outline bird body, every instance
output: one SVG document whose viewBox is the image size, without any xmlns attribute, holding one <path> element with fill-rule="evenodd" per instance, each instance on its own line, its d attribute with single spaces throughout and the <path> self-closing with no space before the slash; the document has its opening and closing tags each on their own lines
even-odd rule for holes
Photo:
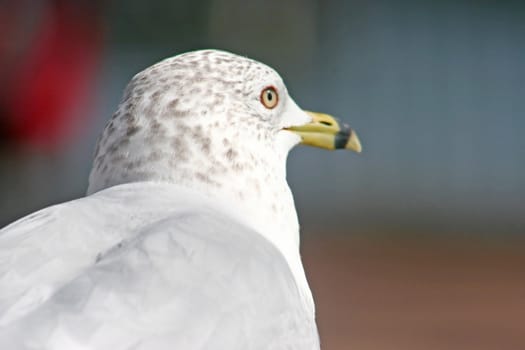
<svg viewBox="0 0 525 350">
<path fill-rule="evenodd" d="M 0 269 L 0 348 L 5 349 L 300 349 L 316 349 L 317 339 L 314 317 L 308 301 L 301 293 L 285 258 L 276 247 L 246 224 L 245 220 L 230 206 L 179 186 L 154 183 L 131 183 L 112 187 L 84 198 L 44 209 L 7 227 L 1 236 Z"/>
</svg>

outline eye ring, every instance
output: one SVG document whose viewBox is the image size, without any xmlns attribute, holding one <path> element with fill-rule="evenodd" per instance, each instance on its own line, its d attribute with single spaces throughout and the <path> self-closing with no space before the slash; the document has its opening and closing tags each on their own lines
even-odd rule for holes
<svg viewBox="0 0 525 350">
<path fill-rule="evenodd" d="M 268 109 L 272 109 L 276 107 L 279 101 L 279 97 L 276 88 L 273 86 L 270 86 L 266 87 L 261 91 L 260 100 L 264 107 Z"/>
</svg>

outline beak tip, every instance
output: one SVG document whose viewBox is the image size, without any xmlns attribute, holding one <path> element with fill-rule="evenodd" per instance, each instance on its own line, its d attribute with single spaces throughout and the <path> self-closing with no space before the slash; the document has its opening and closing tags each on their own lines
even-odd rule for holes
<svg viewBox="0 0 525 350">
<path fill-rule="evenodd" d="M 352 132 L 352 133 L 347 143 L 345 148 L 351 150 L 355 151 L 357 153 L 361 153 L 362 151 L 362 146 L 360 141 L 358 137 L 355 132 Z"/>
</svg>

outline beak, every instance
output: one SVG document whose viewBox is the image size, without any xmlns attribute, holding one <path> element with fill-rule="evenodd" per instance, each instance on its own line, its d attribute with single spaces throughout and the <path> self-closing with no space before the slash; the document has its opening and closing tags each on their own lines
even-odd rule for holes
<svg viewBox="0 0 525 350">
<path fill-rule="evenodd" d="M 315 112 L 305 111 L 313 119 L 310 123 L 298 126 L 292 126 L 284 129 L 299 135 L 302 139 L 301 143 L 307 145 L 323 148 L 331 150 L 338 149 L 348 149 L 360 153 L 362 149 L 361 144 L 357 135 L 348 125 L 339 123 L 337 119 L 329 115 Z"/>
</svg>

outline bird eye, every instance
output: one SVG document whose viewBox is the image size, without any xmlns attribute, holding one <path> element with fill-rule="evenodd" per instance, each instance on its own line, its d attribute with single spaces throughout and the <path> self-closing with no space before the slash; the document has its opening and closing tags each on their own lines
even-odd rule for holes
<svg viewBox="0 0 525 350">
<path fill-rule="evenodd" d="M 260 100 L 263 105 L 267 108 L 269 109 L 273 109 L 277 104 L 279 99 L 278 94 L 276 90 L 273 86 L 269 86 L 269 87 L 264 88 L 261 93 Z"/>
</svg>

